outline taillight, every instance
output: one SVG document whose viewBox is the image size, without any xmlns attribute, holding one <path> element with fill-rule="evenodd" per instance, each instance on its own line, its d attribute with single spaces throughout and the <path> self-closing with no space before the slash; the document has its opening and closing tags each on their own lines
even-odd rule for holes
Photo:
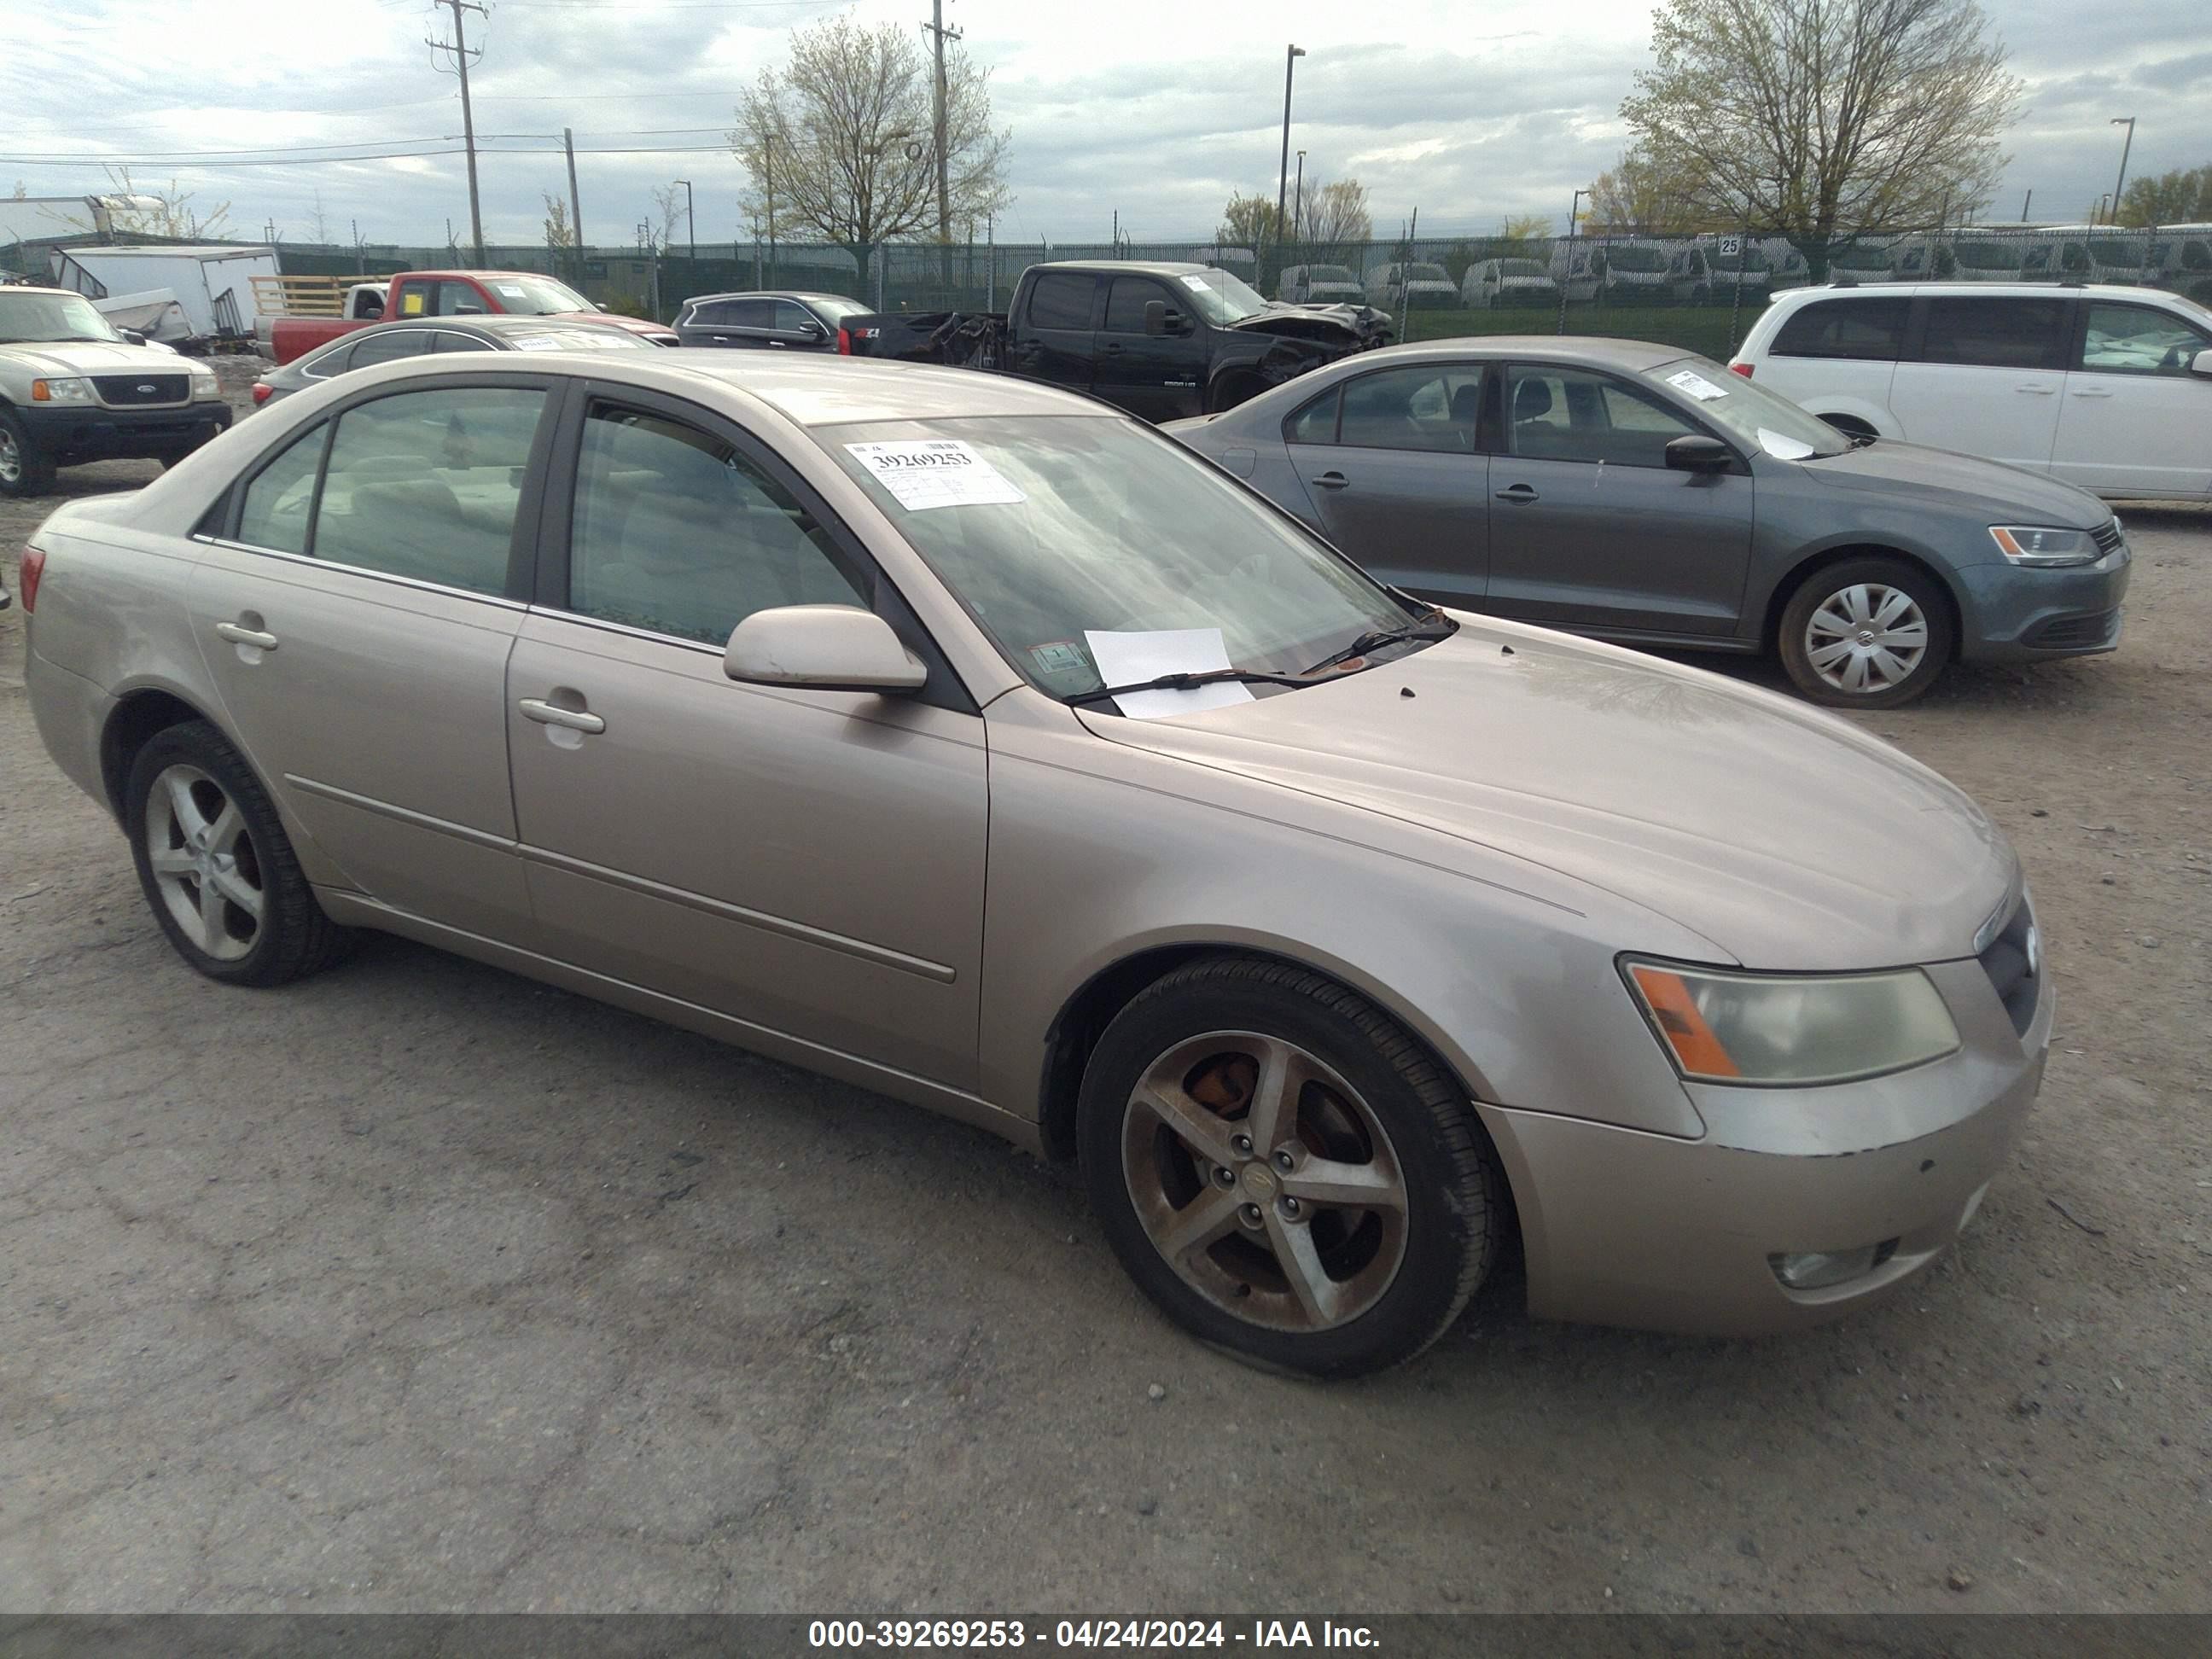
<svg viewBox="0 0 2212 1659">
<path fill-rule="evenodd" d="M 27 614 L 35 611 L 38 592 L 46 559 L 46 551 L 33 544 L 25 548 L 19 564 L 18 582 L 22 609 Z"/>
<path fill-rule="evenodd" d="M 253 402 L 257 406 L 264 404 L 273 393 L 273 388 L 267 382 L 257 381 L 252 386 L 251 393 Z"/>
<path fill-rule="evenodd" d="M 836 350 L 841 355 L 852 355 L 851 334 L 846 328 L 840 327 L 837 331 L 837 338 Z"/>
<path fill-rule="evenodd" d="M 1753 379 L 1753 365 L 1748 362 L 1735 361 L 1727 365 L 1732 372 L 1747 379 Z"/>
</svg>

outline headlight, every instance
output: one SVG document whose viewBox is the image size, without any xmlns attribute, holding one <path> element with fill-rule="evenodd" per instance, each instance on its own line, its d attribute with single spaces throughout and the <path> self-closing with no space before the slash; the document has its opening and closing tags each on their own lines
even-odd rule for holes
<svg viewBox="0 0 2212 1659">
<path fill-rule="evenodd" d="M 68 404 L 89 404 L 94 401 L 88 380 L 82 378 L 33 379 L 31 387 L 31 398 L 33 402 Z"/>
<path fill-rule="evenodd" d="M 210 368 L 195 364 L 189 371 L 193 398 L 220 397 L 220 385 L 216 375 Z"/>
<path fill-rule="evenodd" d="M 2090 531 L 2028 526 L 1991 526 L 1990 533 L 2008 562 L 2023 566 L 2064 566 L 2093 562 L 2102 556 Z"/>
<path fill-rule="evenodd" d="M 1946 1006 L 1925 974 L 1915 969 L 1832 977 L 1748 974 L 1625 959 L 1623 974 L 1682 1076 L 1701 1081 L 1753 1085 L 1808 1085 L 1871 1077 L 1927 1062 L 1956 1050 L 1960 1040 Z"/>
</svg>

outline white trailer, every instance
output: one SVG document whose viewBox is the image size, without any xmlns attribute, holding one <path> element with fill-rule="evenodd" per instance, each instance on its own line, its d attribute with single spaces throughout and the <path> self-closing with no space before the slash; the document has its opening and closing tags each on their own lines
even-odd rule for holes
<svg viewBox="0 0 2212 1659">
<path fill-rule="evenodd" d="M 167 289 L 181 307 L 191 334 L 198 337 L 233 341 L 253 338 L 258 320 L 252 278 L 278 275 L 277 251 L 270 246 L 81 246 L 54 250 L 52 275 L 55 283 L 85 294 L 94 301 Z"/>
</svg>

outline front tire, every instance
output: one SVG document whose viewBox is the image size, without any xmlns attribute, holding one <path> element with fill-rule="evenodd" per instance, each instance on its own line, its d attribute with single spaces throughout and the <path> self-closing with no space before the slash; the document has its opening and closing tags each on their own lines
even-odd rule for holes
<svg viewBox="0 0 2212 1659">
<path fill-rule="evenodd" d="M 1104 1231 L 1126 1270 L 1164 1312 L 1204 1341 L 1268 1368 L 1329 1378 L 1361 1374 L 1411 1358 L 1447 1331 L 1485 1278 L 1500 1248 L 1506 1200 L 1492 1152 L 1462 1090 L 1402 1028 L 1365 1000 L 1309 969 L 1226 955 L 1188 963 L 1138 995 L 1107 1028 L 1084 1073 L 1077 1133 L 1085 1181 Z"/>
<path fill-rule="evenodd" d="M 214 726 L 195 720 L 162 730 L 147 742 L 132 762 L 125 785 L 126 824 L 143 890 L 157 921 L 179 955 L 199 972 L 228 984 L 276 986 L 317 971 L 345 954 L 353 936 L 331 921 L 316 900 L 268 795 L 242 757 Z"/>
<path fill-rule="evenodd" d="M 56 469 L 31 437 L 18 416 L 4 407 L 0 407 L 0 497 L 25 500 L 49 494 L 54 483 Z"/>
<path fill-rule="evenodd" d="M 1778 629 L 1777 650 L 1793 684 L 1809 699 L 1833 708 L 1891 708 L 1921 696 L 1949 661 L 1955 643 L 1948 599 L 1935 580 L 1913 566 L 1890 558 L 1848 559 L 1819 570 L 1802 584 L 1785 608 Z"/>
</svg>

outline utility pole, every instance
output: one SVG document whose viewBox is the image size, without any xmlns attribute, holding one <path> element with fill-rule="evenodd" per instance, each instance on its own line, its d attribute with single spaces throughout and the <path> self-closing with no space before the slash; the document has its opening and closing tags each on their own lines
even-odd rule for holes
<svg viewBox="0 0 2212 1659">
<path fill-rule="evenodd" d="M 2136 118 L 2131 116 L 2125 118 L 2112 118 L 2109 125 L 2124 125 L 2128 130 L 2119 167 L 2119 172 L 2112 199 L 2112 207 L 2107 223 L 2116 223 L 2121 199 Z"/>
<path fill-rule="evenodd" d="M 1286 50 L 1282 146 L 1279 179 L 1278 216 L 1273 228 L 1276 244 L 1280 245 L 1285 218 L 1289 165 L 1291 112 L 1295 59 L 1306 54 L 1304 48 L 1289 43 Z"/>
<path fill-rule="evenodd" d="M 365 252 L 358 227 L 358 220 L 350 221 L 354 244 L 356 254 L 357 275 L 366 276 Z"/>
<path fill-rule="evenodd" d="M 471 0 L 434 0 L 451 9 L 454 38 L 451 43 L 425 37 L 425 43 L 434 51 L 452 53 L 458 72 L 464 120 L 464 136 L 470 204 L 472 243 L 477 268 L 483 269 L 486 260 L 481 220 L 476 149 L 468 76 L 470 52 L 465 40 L 463 13 L 471 11 L 487 17 L 485 7 Z"/>
<path fill-rule="evenodd" d="M 2033 190 L 2031 186 L 2025 193 L 2021 217 L 2021 222 L 2024 224 L 2027 222 L 2033 197 Z"/>
<path fill-rule="evenodd" d="M 965 37 L 957 27 L 949 27 L 943 23 L 944 0 L 933 0 L 933 21 L 921 27 L 933 37 L 934 70 L 933 90 L 933 138 L 938 212 L 939 240 L 945 266 L 942 275 L 949 283 L 949 246 L 950 217 L 947 111 L 948 91 L 944 49 L 948 40 L 957 41 Z"/>
<path fill-rule="evenodd" d="M 690 259 L 696 260 L 696 217 L 692 181 L 686 179 L 678 179 L 672 182 L 681 185 L 685 188 L 687 196 L 687 235 Z"/>
<path fill-rule="evenodd" d="M 580 222 L 580 207 L 578 189 L 572 131 L 565 126 L 562 134 L 570 194 L 572 243 L 574 250 L 576 277 L 580 283 L 584 278 L 584 239 Z"/>
<path fill-rule="evenodd" d="M 1291 209 L 1293 241 L 1299 241 L 1303 200 L 1303 163 L 1307 152 L 1302 149 L 1297 152 L 1297 173 L 1291 197 Z"/>
</svg>

